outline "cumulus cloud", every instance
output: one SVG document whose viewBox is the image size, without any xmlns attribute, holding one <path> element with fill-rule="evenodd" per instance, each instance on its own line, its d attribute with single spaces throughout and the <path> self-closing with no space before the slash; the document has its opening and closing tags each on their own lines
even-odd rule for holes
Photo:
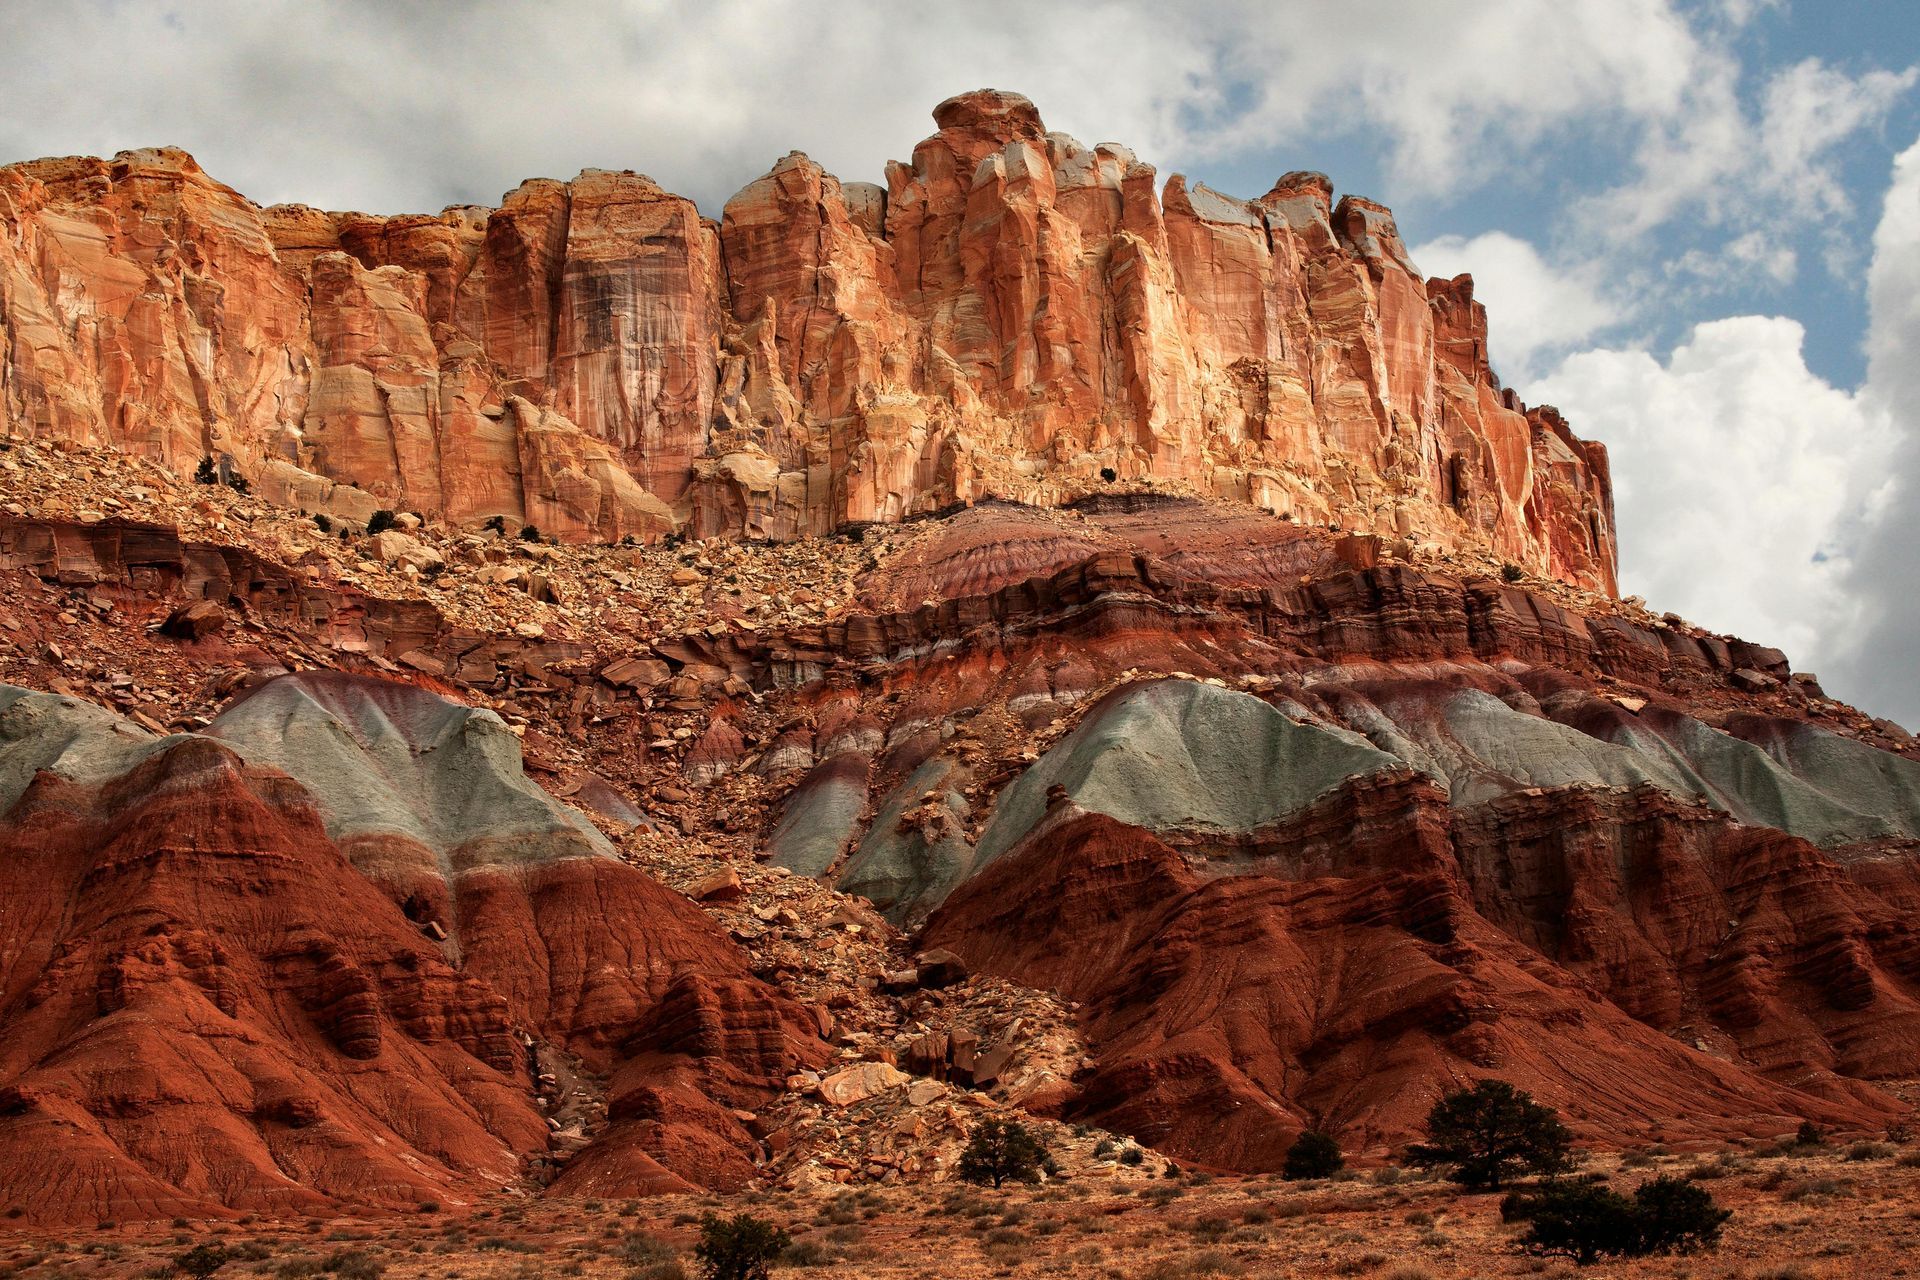
<svg viewBox="0 0 1920 1280">
<path fill-rule="evenodd" d="M 1814 667 L 1836 652 L 1835 640 L 1864 607 L 1850 586 L 1845 536 L 1864 499 L 1885 475 L 1895 438 L 1883 414 L 1860 394 L 1832 386 L 1805 367 L 1802 326 L 1789 318 L 1741 316 L 1698 325 L 1664 363 L 1642 350 L 1593 350 L 1568 357 L 1552 374 L 1528 387 L 1529 398 L 1557 404 L 1586 433 L 1606 441 L 1614 457 L 1623 589 L 1708 627 L 1780 645 L 1802 666 Z"/>
<path fill-rule="evenodd" d="M 1868 342 L 1869 364 L 1864 400 L 1894 425 L 1898 441 L 1886 484 L 1855 531 L 1860 546 L 1846 575 L 1846 588 L 1860 607 L 1835 636 L 1835 683 L 1868 707 L 1920 729 L 1920 360 L 1920 167 L 1920 142 L 1900 155 L 1875 237 L 1869 281 L 1871 316 Z"/>
<path fill-rule="evenodd" d="M 1507 381 L 1520 382 L 1534 377 L 1545 358 L 1562 353 L 1623 321 L 1628 309 L 1613 295 L 1601 266 L 1593 262 L 1562 268 L 1551 266 L 1532 243 L 1497 230 L 1470 238 L 1449 234 L 1411 248 L 1410 255 L 1423 272 L 1449 278 L 1465 272 L 1474 276 L 1476 298 L 1487 306 L 1490 350 L 1496 368 Z"/>
<path fill-rule="evenodd" d="M 1806 368 L 1801 325 L 1783 317 L 1741 316 L 1699 325 L 1664 363 L 1643 349 L 1600 349 L 1574 354 L 1525 389 L 1529 399 L 1554 403 L 1613 451 L 1624 588 L 1707 626 L 1782 646 L 1802 668 L 1819 670 L 1829 690 L 1874 712 L 1920 726 L 1920 361 L 1920 142 L 1899 157 L 1873 241 L 1867 381 L 1857 390 L 1835 387 Z"/>
<path fill-rule="evenodd" d="M 35 109 L 0 114 L 0 157 L 11 159 L 176 142 L 194 152 L 209 171 L 256 198 L 387 212 L 436 208 L 447 202 L 490 202 L 525 176 L 569 176 L 585 166 L 641 169 L 715 213 L 730 194 L 797 147 L 850 178 L 880 180 L 885 159 L 905 156 L 931 129 L 928 112 L 940 98 L 985 84 L 1023 90 L 1040 100 L 1054 126 L 1164 147 L 1176 139 L 1175 117 L 1206 77 L 1205 52 L 1157 7 L 1082 3 L 1028 7 L 1007 0 L 903 10 L 883 0 L 848 0 L 829 9 L 753 0 L 609 0 L 556 8 L 527 0 L 394 4 L 383 1 L 199 0 L 187 6 L 82 1 L 73 5 L 10 5 L 0 71 L 12 99 Z"/>
<path fill-rule="evenodd" d="M 88 0 L 37 6 L 12 2 L 0 51 L 0 80 L 26 109 L 0 114 L 0 159 L 113 150 L 168 141 L 188 147 L 214 173 L 256 197 L 389 212 L 492 199 L 526 175 L 568 176 L 587 165 L 639 168 L 712 210 L 792 147 L 806 150 L 844 177 L 872 179 L 928 132 L 927 111 L 942 96 L 987 84 L 1029 93 L 1052 125 L 1092 141 L 1122 140 L 1164 168 L 1183 167 L 1341 133 L 1387 152 L 1391 187 L 1452 193 L 1500 179 L 1529 149 L 1602 129 L 1646 140 L 1647 184 L 1668 192 L 1660 218 L 1693 195 L 1660 167 L 1713 161 L 1709 182 L 1730 173 L 1728 157 L 1766 136 L 1765 180 L 1782 189 L 1818 167 L 1833 138 L 1866 123 L 1906 82 L 1883 74 L 1852 78 L 1806 63 L 1769 91 L 1760 124 L 1731 96 L 1723 40 L 1753 6 L 1735 4 L 1716 19 L 1670 0 L 1376 0 L 1359 35 L 1346 0 L 1225 0 L 1185 6 L 1141 0 L 981 0 L 965 6 L 901 6 L 889 0 L 844 0 L 829 8 L 756 0 L 597 0 L 555 8 L 529 0 L 389 4 L 384 0 L 209 0 L 172 4 Z"/>
</svg>

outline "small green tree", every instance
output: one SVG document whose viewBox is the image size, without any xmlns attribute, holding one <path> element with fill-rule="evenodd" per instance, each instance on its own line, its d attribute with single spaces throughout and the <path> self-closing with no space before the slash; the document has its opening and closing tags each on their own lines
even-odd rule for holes
<svg viewBox="0 0 1920 1280">
<path fill-rule="evenodd" d="M 522 527 L 519 536 L 524 542 L 539 543 L 542 539 L 542 535 L 537 526 L 529 524 Z"/>
<path fill-rule="evenodd" d="M 700 1238 L 694 1249 L 694 1255 L 706 1280 L 766 1280 L 774 1261 L 791 1243 L 789 1232 L 746 1212 L 727 1219 L 708 1213 L 702 1216 Z"/>
<path fill-rule="evenodd" d="M 990 1184 L 997 1189 L 1008 1181 L 1037 1182 L 1047 1154 L 1043 1146 L 1025 1126 L 1013 1121 L 989 1117 L 974 1128 L 958 1163 L 958 1172 L 964 1180 L 978 1184 Z"/>
<path fill-rule="evenodd" d="M 211 485 L 217 483 L 218 475 L 215 464 L 212 458 L 208 456 L 202 458 L 194 473 L 195 482 L 205 485 Z"/>
<path fill-rule="evenodd" d="M 176 1255 L 172 1260 L 173 1268 L 185 1275 L 203 1279 L 212 1275 L 233 1258 L 231 1251 L 219 1246 L 203 1243 Z"/>
<path fill-rule="evenodd" d="M 1282 1175 L 1289 1180 L 1315 1179 L 1330 1177 L 1345 1165 L 1344 1157 L 1337 1141 L 1330 1135 L 1322 1131 L 1309 1129 L 1302 1132 L 1286 1152 Z"/>
<path fill-rule="evenodd" d="M 366 530 L 367 534 L 374 535 L 395 528 L 397 524 L 396 513 L 390 509 L 377 509 L 367 522 Z"/>
<path fill-rule="evenodd" d="M 1417 1166 L 1451 1166 L 1453 1179 L 1473 1189 L 1497 1189 L 1520 1173 L 1552 1174 L 1567 1168 L 1570 1162 L 1571 1136 L 1551 1109 L 1507 1082 L 1489 1079 L 1440 1099 L 1427 1117 L 1428 1142 L 1410 1147 L 1407 1158 Z"/>
</svg>

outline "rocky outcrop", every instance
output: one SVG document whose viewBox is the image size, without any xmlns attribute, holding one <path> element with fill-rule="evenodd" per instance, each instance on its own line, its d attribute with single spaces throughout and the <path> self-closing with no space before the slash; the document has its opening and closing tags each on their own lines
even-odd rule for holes
<svg viewBox="0 0 1920 1280">
<path fill-rule="evenodd" d="M 10 434 L 114 445 L 188 473 L 206 456 L 232 464 L 277 501 L 363 517 L 379 506 L 477 523 L 495 515 L 572 539 L 653 538 L 671 531 L 788 539 L 862 521 L 893 521 L 994 495 L 1040 504 L 1148 481 L 1242 501 L 1301 520 L 1486 551 L 1567 581 L 1612 591 L 1615 550 L 1605 451 L 1575 438 L 1551 410 L 1527 410 L 1495 379 L 1470 279 L 1423 281 L 1386 210 L 1310 174 L 1288 174 L 1258 200 L 1232 199 L 1175 175 L 1163 184 L 1125 148 L 1049 133 L 1026 98 L 984 89 L 940 104 L 934 134 L 878 186 L 840 181 L 797 152 L 729 200 L 718 225 L 641 175 L 598 171 L 522 184 L 499 207 L 386 218 L 254 205 L 172 149 L 0 168 L 0 411 Z"/>
</svg>

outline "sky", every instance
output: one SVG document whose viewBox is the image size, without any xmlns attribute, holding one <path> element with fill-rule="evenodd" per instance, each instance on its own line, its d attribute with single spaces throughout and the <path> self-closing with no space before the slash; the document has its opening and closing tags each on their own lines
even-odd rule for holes
<svg viewBox="0 0 1920 1280">
<path fill-rule="evenodd" d="M 1310 168 L 1392 207 L 1416 265 L 1431 275 L 1472 274 L 1489 314 L 1495 368 L 1530 403 L 1552 403 L 1613 453 L 1624 590 L 1709 628 L 1779 646 L 1837 695 L 1920 729 L 1920 307 L 1920 4 L 1913 0 L 1376 0 L 1359 10 L 1348 0 L 972 0 L 938 5 L 898 0 L 607 0 L 603 3 L 220 0 L 0 0 L 0 161 L 171 144 L 253 199 L 384 213 L 492 203 L 527 176 L 569 177 L 584 167 L 640 169 L 716 215 L 729 195 L 797 148 L 847 180 L 873 180 L 931 131 L 930 108 L 952 93 L 991 85 L 1031 96 L 1049 125 L 1089 142 L 1122 141 L 1150 163 L 1237 196 L 1261 195 L 1282 172 Z"/>
</svg>

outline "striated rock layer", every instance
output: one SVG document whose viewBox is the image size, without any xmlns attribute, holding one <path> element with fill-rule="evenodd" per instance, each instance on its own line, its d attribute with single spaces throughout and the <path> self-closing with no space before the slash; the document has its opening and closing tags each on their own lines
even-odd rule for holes
<svg viewBox="0 0 1920 1280">
<path fill-rule="evenodd" d="M 594 1190 L 614 1194 L 743 1184 L 759 1147 L 730 1109 L 769 1098 L 789 1072 L 826 1058 L 804 1012 L 750 976 L 747 958 L 693 904 L 613 857 L 596 831 L 523 778 L 518 748 L 502 721 L 402 684 L 323 674 L 281 677 L 248 694 L 203 733 L 157 736 L 79 699 L 0 687 L 0 1112 L 0 1175 L 15 1214 L 56 1223 L 243 1211 L 284 1215 L 344 1205 L 393 1209 L 510 1186 L 579 1148 Z M 610 1078 L 607 1121 L 592 1137 L 551 1130 L 544 1064 L 563 1060 Z"/>
<path fill-rule="evenodd" d="M 23 904 L 0 937 L 1 1168 L 35 1216 L 76 1218 L 319 1201 L 397 1204 L 534 1171 L 561 1192 L 614 1196 L 661 1188 L 942 1176 L 939 1166 L 814 1160 L 792 1109 L 837 1104 L 816 1069 L 883 1087 L 903 1123 L 926 1073 L 1042 1115 L 1118 1129 L 1197 1165 L 1271 1171 L 1303 1127 L 1328 1128 L 1360 1159 L 1395 1159 L 1441 1092 L 1483 1077 L 1510 1079 L 1551 1102 L 1588 1143 L 1722 1142 L 1819 1126 L 1871 1134 L 1905 1123 L 1920 1026 L 1920 742 L 1833 701 L 1779 652 L 1537 576 L 1509 582 L 1492 556 L 1419 554 L 1402 540 L 1322 530 L 1238 503 L 1112 491 L 1050 509 L 996 502 L 803 546 L 537 547 L 542 571 L 565 597 L 491 626 L 464 605 L 496 563 L 454 554 L 406 600 L 382 598 L 372 571 L 335 578 L 312 547 L 290 564 L 270 524 L 310 524 L 219 488 L 231 546 L 155 523 L 0 513 L 0 676 L 119 704 L 128 721 L 46 694 L 0 700 L 0 900 Z M 651 830 L 623 845 L 718 913 L 735 940 L 630 864 L 522 774 L 518 743 L 547 778 L 595 779 Z M 606 1094 L 596 1123 L 542 1140 L 539 1082 L 572 1064 Z M 1019 989 L 1078 1020 L 1069 1052 L 1023 1014 L 962 1028 L 950 1003 Z M 683 590 L 616 627 L 582 621 L 642 564 Z M 833 582 L 836 607 L 745 622 L 726 603 L 739 590 L 809 592 Z M 421 549 L 524 545 L 423 527 Z M 851 968 L 810 969 L 857 938 L 886 940 Z M 431 696 L 408 681 L 464 691 L 500 716 Z"/>
<path fill-rule="evenodd" d="M 380 506 L 475 522 L 499 515 L 569 539 L 653 538 L 669 531 L 789 539 L 862 521 L 893 521 L 988 495 L 1053 503 L 1110 483 L 1166 482 L 1310 521 L 1483 550 L 1587 588 L 1614 590 L 1615 541 L 1606 455 L 1547 409 L 1527 409 L 1495 379 L 1471 279 L 1422 280 L 1385 209 L 1307 173 L 1288 174 L 1257 201 L 1234 200 L 1176 175 L 1163 184 L 1125 148 L 1049 133 L 1027 99 L 981 90 L 940 104 L 936 132 L 878 185 L 842 183 L 796 152 L 730 200 L 718 225 L 640 174 L 601 172 L 523 183 L 497 207 L 391 218 L 252 204 L 171 149 L 0 168 L 0 413 L 10 434 L 114 445 L 188 472 L 209 455 L 232 465 L 277 501 L 363 517 Z"/>
</svg>

